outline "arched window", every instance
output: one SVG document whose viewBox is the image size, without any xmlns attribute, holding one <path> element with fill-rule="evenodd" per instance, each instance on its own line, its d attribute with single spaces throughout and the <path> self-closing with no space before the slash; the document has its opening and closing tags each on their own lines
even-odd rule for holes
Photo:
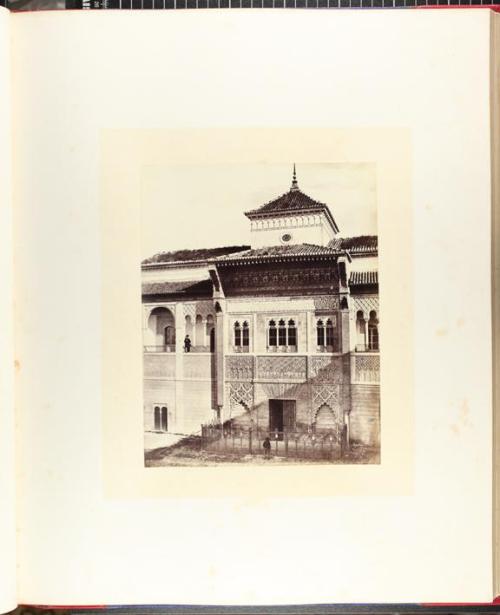
<svg viewBox="0 0 500 615">
<path fill-rule="evenodd" d="M 371 311 L 369 316 L 368 327 L 368 349 L 371 351 L 379 351 L 379 341 L 378 324 L 379 322 L 375 311 Z"/>
<path fill-rule="evenodd" d="M 276 323 L 273 319 L 269 322 L 268 333 L 268 346 L 271 347 L 276 347 L 277 345 L 277 332 Z"/>
<path fill-rule="evenodd" d="M 291 319 L 287 321 L 283 318 L 281 318 L 276 325 L 276 320 L 270 320 L 268 324 L 268 347 L 273 350 L 291 351 L 296 351 L 297 345 L 297 328 L 295 320 Z"/>
<path fill-rule="evenodd" d="M 324 323 L 321 319 L 317 321 L 317 346 L 321 347 L 325 345 L 325 332 Z"/>
<path fill-rule="evenodd" d="M 190 315 L 186 315 L 185 320 L 185 331 L 186 335 L 189 335 L 192 339 L 193 335 L 193 323 Z"/>
<path fill-rule="evenodd" d="M 278 324 L 278 346 L 286 346 L 287 344 L 286 327 L 285 322 L 282 318 Z"/>
<path fill-rule="evenodd" d="M 241 346 L 242 338 L 242 333 L 240 324 L 237 320 L 234 324 L 234 346 L 237 347 Z"/>
<path fill-rule="evenodd" d="M 334 348 L 335 346 L 334 328 L 333 324 L 332 319 L 328 318 L 326 322 L 325 335 L 326 346 L 329 347 Z"/>
<path fill-rule="evenodd" d="M 337 327 L 337 320 L 335 316 L 325 319 L 327 320 L 319 319 L 317 322 L 317 343 L 318 349 L 330 352 L 338 352 L 339 341 Z"/>
<path fill-rule="evenodd" d="M 288 334 L 287 345 L 292 347 L 296 347 L 297 345 L 297 331 L 295 323 L 295 321 L 291 319 L 288 322 Z"/>
<path fill-rule="evenodd" d="M 366 345 L 367 347 L 366 338 L 366 322 L 364 316 L 363 311 L 359 310 L 356 316 L 356 350 L 362 352 L 366 351 Z"/>
<path fill-rule="evenodd" d="M 148 320 L 148 325 L 146 334 L 147 344 L 145 347 L 145 351 L 158 352 L 175 351 L 175 320 L 173 314 L 169 309 L 160 306 L 153 309 L 150 314 Z"/>
<path fill-rule="evenodd" d="M 242 346 L 248 348 L 249 346 L 249 326 L 247 321 L 243 321 L 242 332 Z"/>
<path fill-rule="evenodd" d="M 168 431 L 168 412 L 167 407 L 161 407 L 160 422 L 160 427 L 161 431 Z"/>
<path fill-rule="evenodd" d="M 154 431 L 161 431 L 165 432 L 168 431 L 168 410 L 166 406 L 154 406 Z"/>
</svg>

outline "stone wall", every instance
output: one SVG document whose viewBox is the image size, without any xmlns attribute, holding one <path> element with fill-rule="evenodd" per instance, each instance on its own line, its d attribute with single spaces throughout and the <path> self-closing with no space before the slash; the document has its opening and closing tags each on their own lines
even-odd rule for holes
<svg viewBox="0 0 500 615">
<path fill-rule="evenodd" d="M 350 438 L 352 442 L 357 442 L 372 446 L 380 446 L 380 391 L 378 385 L 358 384 L 352 384 L 351 389 Z"/>
</svg>

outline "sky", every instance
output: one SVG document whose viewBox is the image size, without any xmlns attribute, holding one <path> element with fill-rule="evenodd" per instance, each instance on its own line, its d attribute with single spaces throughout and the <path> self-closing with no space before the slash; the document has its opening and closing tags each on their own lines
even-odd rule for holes
<svg viewBox="0 0 500 615">
<path fill-rule="evenodd" d="M 147 166 L 142 169 L 141 198 L 141 219 L 142 259 L 162 251 L 250 244 L 250 223 L 243 212 L 256 208 L 288 191 L 292 182 L 293 162 L 286 164 L 222 164 Z M 372 163 L 347 163 L 303 164 L 297 162 L 297 178 L 300 189 L 311 197 L 328 205 L 343 237 L 367 234 L 377 234 L 376 181 L 376 166 Z"/>
</svg>

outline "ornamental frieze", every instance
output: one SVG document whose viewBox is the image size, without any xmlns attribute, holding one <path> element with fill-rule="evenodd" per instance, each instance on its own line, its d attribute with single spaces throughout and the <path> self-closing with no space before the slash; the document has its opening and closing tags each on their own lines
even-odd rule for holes
<svg viewBox="0 0 500 615">
<path fill-rule="evenodd" d="M 299 292 L 301 288 L 307 288 L 335 290 L 338 286 L 337 272 L 332 268 L 319 269 L 315 268 L 296 268 L 284 267 L 279 269 L 261 271 L 257 270 L 250 271 L 234 270 L 225 270 L 222 275 L 222 283 L 224 288 L 239 292 L 249 289 L 256 290 L 291 290 Z"/>
<path fill-rule="evenodd" d="M 259 356 L 257 359 L 257 378 L 269 380 L 301 380 L 305 381 L 307 373 L 306 357 L 301 356 L 297 357 L 288 356 L 270 357 Z"/>
</svg>

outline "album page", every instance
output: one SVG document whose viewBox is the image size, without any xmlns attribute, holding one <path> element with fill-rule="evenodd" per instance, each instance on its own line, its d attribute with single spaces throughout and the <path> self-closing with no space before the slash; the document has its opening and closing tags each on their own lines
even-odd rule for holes
<svg viewBox="0 0 500 615">
<path fill-rule="evenodd" d="M 14 331 L 13 312 L 13 278 L 12 274 L 13 260 L 12 225 L 12 160 L 11 151 L 12 147 L 11 101 L 10 48 L 10 13 L 4 8 L 0 6 L 0 339 L 0 504 L 0 613 L 16 607 L 16 590 L 15 583 L 16 565 L 15 542 L 15 471 L 14 448 L 14 381 L 13 372 L 14 356 L 13 335 Z"/>
<path fill-rule="evenodd" d="M 18 495 L 19 602 L 42 604 L 235 604 L 488 601 L 492 600 L 492 442 L 490 12 L 476 11 L 250 11 L 104 12 L 15 14 L 13 21 L 15 137 L 15 214 Z"/>
</svg>

